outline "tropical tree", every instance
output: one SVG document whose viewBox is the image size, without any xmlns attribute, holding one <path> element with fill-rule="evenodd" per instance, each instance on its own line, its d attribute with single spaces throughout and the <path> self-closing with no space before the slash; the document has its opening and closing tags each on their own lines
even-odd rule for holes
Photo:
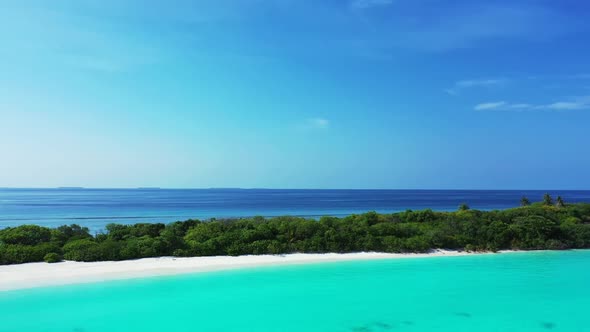
<svg viewBox="0 0 590 332">
<path fill-rule="evenodd" d="M 545 193 L 543 197 L 543 205 L 549 206 L 553 205 L 553 200 L 551 196 L 547 193 Z"/>
<path fill-rule="evenodd" d="M 556 200 L 556 205 L 558 208 L 562 208 L 565 207 L 565 203 L 562 198 L 561 196 L 558 196 Z"/>
<path fill-rule="evenodd" d="M 520 201 L 520 205 L 523 206 L 528 206 L 530 205 L 530 201 L 529 200 L 526 196 L 522 196 L 521 200 Z"/>
<path fill-rule="evenodd" d="M 462 211 L 466 211 L 470 209 L 470 208 L 466 203 L 462 203 L 459 207 L 459 210 Z"/>
</svg>

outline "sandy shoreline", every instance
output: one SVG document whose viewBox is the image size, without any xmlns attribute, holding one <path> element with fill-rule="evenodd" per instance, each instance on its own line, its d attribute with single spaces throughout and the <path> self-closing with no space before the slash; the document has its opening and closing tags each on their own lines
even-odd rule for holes
<svg viewBox="0 0 590 332">
<path fill-rule="evenodd" d="M 169 257 L 149 258 L 125 261 L 89 262 L 90 263 L 69 261 L 55 264 L 41 263 L 31 263 L 15 265 L 0 266 L 0 291 L 84 283 L 89 283 L 113 280 L 204 272 L 254 267 L 332 262 L 362 260 L 389 259 L 471 255 L 478 254 L 459 251 L 435 250 L 430 253 L 420 254 L 394 254 L 369 252 L 342 254 L 298 254 L 280 255 L 196 257 L 187 258 Z"/>
</svg>

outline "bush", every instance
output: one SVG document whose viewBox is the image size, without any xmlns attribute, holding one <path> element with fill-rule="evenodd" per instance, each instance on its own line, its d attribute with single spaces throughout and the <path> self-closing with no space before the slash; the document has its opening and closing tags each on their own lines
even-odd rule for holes
<svg viewBox="0 0 590 332">
<path fill-rule="evenodd" d="M 131 259 L 151 257 L 162 256 L 164 244 L 160 241 L 146 235 L 141 237 L 131 237 L 126 240 L 124 245 L 121 249 L 120 254 L 123 259 Z"/>
<path fill-rule="evenodd" d="M 35 225 L 23 225 L 13 228 L 7 228 L 0 231 L 0 242 L 7 244 L 25 245 L 29 245 L 33 246 L 45 242 L 49 242 L 51 238 L 51 232 L 49 228 L 47 228 Z"/>
<path fill-rule="evenodd" d="M 178 249 L 174 250 L 172 255 L 175 257 L 190 257 L 189 253 L 186 250 L 182 249 Z"/>
<path fill-rule="evenodd" d="M 471 244 L 467 244 L 464 248 L 465 251 L 468 252 L 473 252 L 477 251 L 476 247 Z"/>
<path fill-rule="evenodd" d="M 57 228 L 51 231 L 51 241 L 59 244 L 62 246 L 69 241 L 77 239 L 91 238 L 92 237 L 89 233 L 89 229 L 75 224 L 70 225 L 64 225 Z"/>
<path fill-rule="evenodd" d="M 424 236 L 415 236 L 407 239 L 403 242 L 403 243 L 404 248 L 403 249 L 410 252 L 419 253 L 427 252 L 431 247 L 427 240 Z"/>
<path fill-rule="evenodd" d="M 62 256 L 54 252 L 52 252 L 47 254 L 44 257 L 44 261 L 47 263 L 57 263 L 62 261 Z"/>
<path fill-rule="evenodd" d="M 64 252 L 64 257 L 66 260 L 81 261 L 97 261 L 102 259 L 102 257 L 99 244 L 92 240 L 88 239 L 83 239 L 79 240 L 75 240 L 67 243 L 63 248 Z"/>
<path fill-rule="evenodd" d="M 33 262 L 42 262 L 46 254 L 52 252 L 59 251 L 59 247 L 56 246 L 49 243 L 43 243 L 35 246 L 15 244 L 5 245 L 0 245 L 0 264 L 17 264 Z"/>
<path fill-rule="evenodd" d="M 548 247 L 545 242 L 555 236 L 557 232 L 557 223 L 550 219 L 540 216 L 533 215 L 533 216 L 515 218 L 514 223 L 510 228 L 513 235 L 512 242 L 514 247 L 521 249 L 543 249 Z"/>
</svg>

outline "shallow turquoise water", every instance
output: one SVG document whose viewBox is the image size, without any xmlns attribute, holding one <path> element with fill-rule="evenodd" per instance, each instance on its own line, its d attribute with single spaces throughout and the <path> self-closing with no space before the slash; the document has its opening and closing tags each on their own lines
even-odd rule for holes
<svg viewBox="0 0 590 332">
<path fill-rule="evenodd" d="M 369 332 L 388 331 L 590 331 L 590 251 L 569 251 L 565 252 L 541 252 L 472 256 L 354 262 L 268 268 L 122 281 L 83 285 L 15 291 L 0 293 L 0 331 L 36 332 L 159 331 L 346 331 Z"/>
</svg>

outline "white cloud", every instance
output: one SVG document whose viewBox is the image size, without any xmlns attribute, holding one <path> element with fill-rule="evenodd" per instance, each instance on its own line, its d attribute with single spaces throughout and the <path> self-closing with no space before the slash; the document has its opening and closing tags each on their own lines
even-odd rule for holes
<svg viewBox="0 0 590 332">
<path fill-rule="evenodd" d="M 329 120 L 328 120 L 324 118 L 311 118 L 307 120 L 307 123 L 308 127 L 313 128 L 320 129 L 324 129 L 328 128 L 330 124 Z"/>
<path fill-rule="evenodd" d="M 354 9 L 364 9 L 381 6 L 387 6 L 392 4 L 393 0 L 354 0 L 350 2 L 350 7 Z"/>
<path fill-rule="evenodd" d="M 486 79 L 482 80 L 468 80 L 458 81 L 456 84 L 457 87 L 467 88 L 467 87 L 488 86 L 500 84 L 504 82 L 504 80 L 502 79 Z"/>
<path fill-rule="evenodd" d="M 503 108 L 507 105 L 507 103 L 503 101 L 499 101 L 501 102 L 492 102 L 477 104 L 474 109 L 479 111 L 484 110 L 493 110 Z"/>
<path fill-rule="evenodd" d="M 506 83 L 507 79 L 477 79 L 473 80 L 463 80 L 455 82 L 452 88 L 444 89 L 445 92 L 451 95 L 455 95 L 459 94 L 461 90 L 480 87 L 485 88 L 502 85 L 502 84 Z"/>
<path fill-rule="evenodd" d="M 519 103 L 515 104 L 511 104 L 507 106 L 510 106 L 508 107 L 515 110 L 524 109 L 528 109 L 532 107 L 533 107 L 533 105 L 525 103 Z"/>
<path fill-rule="evenodd" d="M 535 111 L 537 110 L 554 111 L 577 110 L 590 109 L 590 96 L 575 97 L 568 101 L 559 101 L 548 104 L 513 103 L 508 103 L 503 101 L 499 102 L 495 102 L 481 103 L 474 106 L 474 110 L 479 111 L 488 111 L 492 110 L 503 111 Z"/>
<path fill-rule="evenodd" d="M 557 102 L 544 106 L 545 108 L 555 110 L 571 110 L 584 109 L 590 107 L 590 104 L 577 101 L 579 102 Z"/>
</svg>

